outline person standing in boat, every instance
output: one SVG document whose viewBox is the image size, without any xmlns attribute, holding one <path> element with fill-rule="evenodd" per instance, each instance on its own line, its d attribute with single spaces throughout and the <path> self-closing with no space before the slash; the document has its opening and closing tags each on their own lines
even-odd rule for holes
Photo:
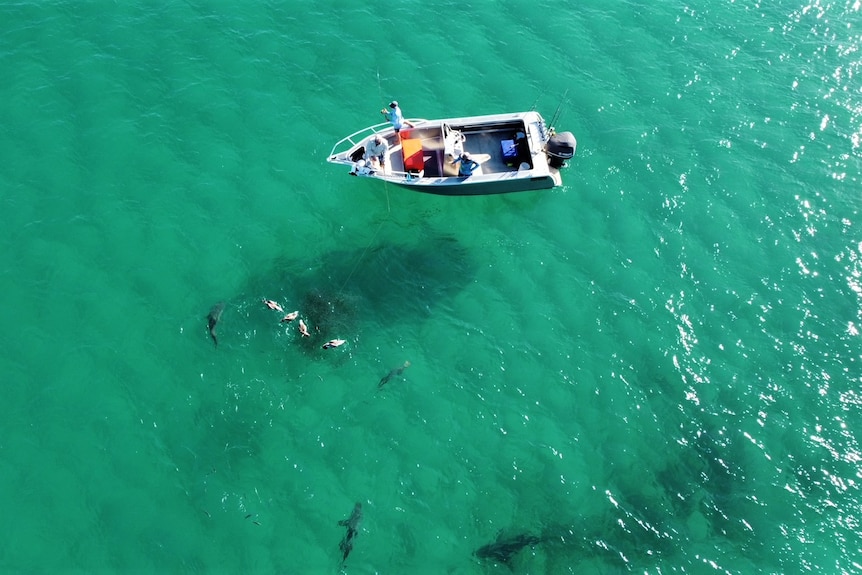
<svg viewBox="0 0 862 575">
<path fill-rule="evenodd" d="M 472 175 L 474 171 L 480 165 L 474 160 L 473 160 L 470 154 L 464 151 L 457 159 L 452 162 L 452 165 L 459 164 L 458 169 L 459 176 L 465 177 Z"/>
<path fill-rule="evenodd" d="M 411 128 L 415 126 L 403 118 L 403 115 L 397 101 L 393 100 L 389 105 L 389 110 L 381 109 L 381 112 L 393 126 L 395 133 L 398 134 L 403 126 L 406 126 Z"/>
<path fill-rule="evenodd" d="M 370 167 L 376 168 L 375 163 L 378 164 L 380 169 L 385 170 L 386 161 L 389 151 L 389 146 L 385 139 L 379 133 L 370 138 L 367 144 L 364 158 Z"/>
</svg>

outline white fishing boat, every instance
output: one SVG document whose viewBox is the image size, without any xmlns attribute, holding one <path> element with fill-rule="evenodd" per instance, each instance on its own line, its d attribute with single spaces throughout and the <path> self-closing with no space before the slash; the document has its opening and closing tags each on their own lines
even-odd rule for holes
<svg viewBox="0 0 862 575">
<path fill-rule="evenodd" d="M 555 133 L 537 111 L 432 120 L 409 119 L 413 127 L 404 127 L 397 134 L 389 123 L 382 123 L 359 130 L 336 143 L 327 159 L 331 163 L 349 166 L 351 175 L 382 180 L 417 191 L 445 195 L 482 195 L 553 188 L 562 184 L 560 170 L 575 153 L 577 139 L 569 132 Z M 375 158 L 366 157 L 366 151 L 374 138 L 380 135 L 389 147 L 381 166 Z M 473 168 L 469 175 L 463 175 L 459 169 L 461 162 Z"/>
</svg>

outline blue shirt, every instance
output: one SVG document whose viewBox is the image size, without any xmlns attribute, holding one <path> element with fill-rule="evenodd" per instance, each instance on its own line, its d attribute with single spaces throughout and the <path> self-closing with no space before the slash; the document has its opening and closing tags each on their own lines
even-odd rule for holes
<svg viewBox="0 0 862 575">
<path fill-rule="evenodd" d="M 479 165 L 475 160 L 465 160 L 460 157 L 453 163 L 459 163 L 459 176 L 470 176 L 473 172 Z"/>
<path fill-rule="evenodd" d="M 393 126 L 396 130 L 400 130 L 403 125 L 404 121 L 402 113 L 399 106 L 394 108 L 391 108 L 386 112 L 386 116 L 389 122 L 391 122 Z"/>
</svg>

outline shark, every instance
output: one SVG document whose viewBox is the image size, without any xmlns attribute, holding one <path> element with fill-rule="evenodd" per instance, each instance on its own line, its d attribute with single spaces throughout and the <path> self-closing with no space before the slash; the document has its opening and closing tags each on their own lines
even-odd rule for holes
<svg viewBox="0 0 862 575">
<path fill-rule="evenodd" d="M 474 553 L 479 559 L 490 559 L 511 567 L 510 562 L 517 553 L 527 546 L 533 546 L 545 540 L 541 537 L 526 533 L 522 533 L 517 535 L 504 538 L 499 534 L 495 541 L 479 548 Z"/>
<path fill-rule="evenodd" d="M 214 305 L 209 312 L 207 317 L 208 325 L 208 329 L 215 346 L 217 347 L 218 343 L 216 328 L 225 307 L 225 302 L 221 301 Z"/>
<path fill-rule="evenodd" d="M 410 365 L 410 361 L 405 361 L 402 365 L 391 370 L 388 374 L 381 378 L 378 384 L 378 389 L 383 387 L 387 383 L 394 377 L 401 375 L 405 369 L 407 369 Z"/>
<path fill-rule="evenodd" d="M 358 535 L 358 529 L 362 519 L 362 504 L 357 501 L 349 518 L 339 521 L 337 525 L 346 526 L 347 530 L 338 547 L 342 552 L 342 564 L 346 560 L 353 548 L 354 540 Z"/>
</svg>

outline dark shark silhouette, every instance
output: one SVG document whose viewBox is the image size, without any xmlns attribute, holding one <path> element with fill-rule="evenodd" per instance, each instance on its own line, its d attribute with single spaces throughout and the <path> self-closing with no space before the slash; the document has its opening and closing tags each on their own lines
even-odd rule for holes
<svg viewBox="0 0 862 575">
<path fill-rule="evenodd" d="M 338 547 L 343 553 L 341 562 L 344 563 L 352 550 L 355 538 L 358 536 L 358 528 L 362 518 L 362 506 L 360 502 L 356 502 L 350 518 L 338 521 L 338 525 L 347 527 L 347 530 Z"/>
<path fill-rule="evenodd" d="M 225 302 L 222 301 L 215 304 L 211 309 L 207 317 L 208 323 L 208 330 L 215 345 L 217 348 L 218 342 L 216 328 L 225 307 Z"/>
<path fill-rule="evenodd" d="M 378 385 L 378 389 L 383 387 L 392 378 L 401 375 L 405 369 L 407 369 L 410 365 L 410 361 L 405 361 L 402 365 L 398 367 L 393 369 L 379 381 Z"/>
<path fill-rule="evenodd" d="M 508 566 L 516 553 L 528 546 L 533 546 L 545 540 L 540 537 L 524 533 L 512 537 L 502 538 L 499 534 L 495 542 L 482 546 L 473 553 L 480 559 L 490 559 Z"/>
</svg>

